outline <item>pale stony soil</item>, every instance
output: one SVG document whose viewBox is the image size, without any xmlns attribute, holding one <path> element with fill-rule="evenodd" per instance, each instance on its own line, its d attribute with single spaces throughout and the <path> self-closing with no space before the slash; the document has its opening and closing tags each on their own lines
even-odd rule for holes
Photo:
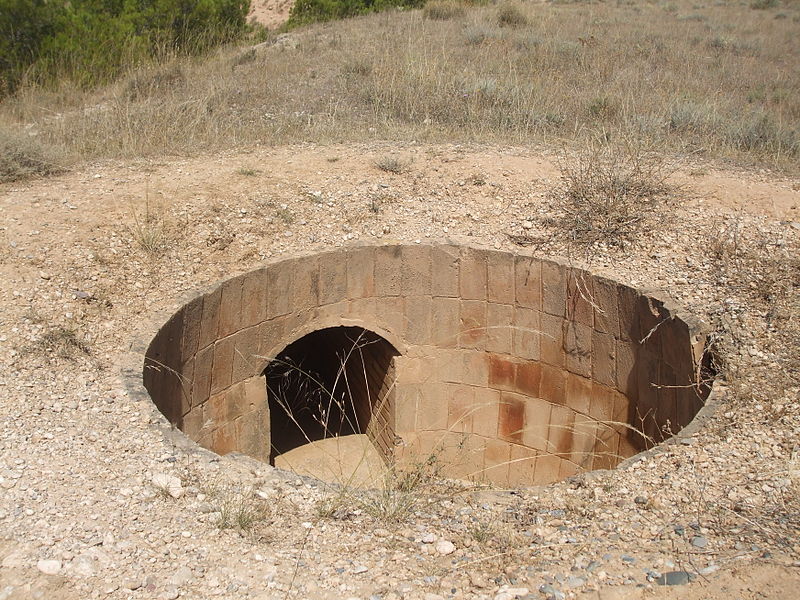
<svg viewBox="0 0 800 600">
<path fill-rule="evenodd" d="M 486 598 L 790 598 L 800 583 L 800 376 L 797 371 L 798 289 L 761 276 L 800 244 L 800 183 L 771 173 L 730 172 L 706 165 L 687 165 L 676 178 L 686 186 L 663 210 L 664 220 L 627 249 L 596 248 L 588 255 L 571 251 L 573 258 L 631 284 L 664 289 L 718 331 L 732 377 L 718 388 L 721 406 L 702 433 L 622 471 L 602 472 L 534 490 L 503 491 L 430 484 L 415 490 L 416 503 L 397 521 L 377 517 L 347 494 L 336 501 L 335 490 L 248 460 L 215 457 L 170 434 L 147 402 L 131 400 L 115 365 L 145 319 L 193 289 L 253 268 L 266 258 L 375 238 L 406 241 L 452 239 L 514 251 L 509 235 L 543 236 L 553 209 L 548 193 L 559 179 L 554 159 L 525 149 L 375 145 L 261 149 L 245 154 L 133 164 L 101 163 L 62 176 L 0 186 L 0 547 L 0 599 L 35 598 L 331 598 L 391 599 Z M 241 505 L 263 511 L 263 519 L 244 530 L 219 528 L 219 519 Z M 723 239 L 760 260 L 723 265 L 712 258 Z M 409 171 L 398 175 L 377 170 L 373 162 L 389 153 L 409 162 Z M 663 587 L 653 581 L 668 570 L 696 574 L 692 584 Z M 150 257 L 136 241 L 164 233 L 164 248 Z M 758 300 L 759 285 L 781 291 L 774 307 Z M 68 343 L 46 334 L 71 329 L 87 352 Z M 554 241 L 538 251 L 565 255 L 569 249 Z M 333 496 L 335 511 L 325 518 L 320 510 Z"/>
</svg>

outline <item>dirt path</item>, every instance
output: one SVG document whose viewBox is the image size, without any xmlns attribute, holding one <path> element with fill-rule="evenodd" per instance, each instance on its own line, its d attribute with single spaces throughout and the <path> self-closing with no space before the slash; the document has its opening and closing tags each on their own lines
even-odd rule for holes
<svg viewBox="0 0 800 600">
<path fill-rule="evenodd" d="M 103 163 L 56 177 L 0 186 L 0 495 L 0 598 L 29 598 L 39 590 L 54 598 L 371 598 L 393 599 L 502 598 L 508 588 L 527 588 L 535 599 L 542 584 L 588 598 L 790 598 L 800 583 L 796 522 L 780 511 L 800 492 L 800 389 L 788 387 L 767 413 L 758 390 L 745 402 L 733 400 L 712 425 L 707 437 L 624 472 L 605 472 L 585 484 L 563 483 L 517 494 L 443 493 L 400 522 L 383 522 L 356 508 L 343 507 L 337 518 L 320 519 L 318 507 L 330 491 L 261 466 L 214 459 L 175 446 L 154 428 L 151 407 L 128 400 L 114 365 L 142 320 L 197 287 L 251 269 L 267 258 L 370 239 L 405 240 L 454 238 L 513 251 L 509 236 L 544 231 L 559 173 L 555 159 L 520 148 L 372 144 L 258 149 L 248 153 L 131 164 Z M 634 247 L 596 251 L 591 266 L 630 283 L 665 288 L 700 317 L 710 319 L 730 308 L 744 360 L 756 374 L 778 368 L 783 356 L 771 343 L 776 334 L 743 287 L 721 288 L 708 249 L 710 238 L 735 227 L 743 248 L 778 239 L 783 246 L 800 242 L 800 183 L 768 173 L 730 172 L 697 164 L 676 175 L 686 190 L 670 201 L 667 218 Z M 251 530 L 221 529 L 214 522 L 228 498 L 251 498 L 253 488 L 269 498 L 270 514 Z M 689 586 L 653 587 L 646 572 L 687 569 L 707 573 Z M 179 476 L 186 492 L 177 500 L 160 493 L 151 482 L 156 472 Z M 439 555 L 423 537 L 453 540 L 455 554 Z M 391 155 L 405 168 L 399 175 L 378 169 L 374 163 Z M 693 547 L 679 526 L 706 540 L 707 547 Z M 655 498 L 644 508 L 634 497 Z"/>
</svg>

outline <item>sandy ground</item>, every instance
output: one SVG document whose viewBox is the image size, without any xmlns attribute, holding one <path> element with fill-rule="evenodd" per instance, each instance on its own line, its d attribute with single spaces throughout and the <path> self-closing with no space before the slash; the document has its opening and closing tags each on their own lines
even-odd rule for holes
<svg viewBox="0 0 800 600">
<path fill-rule="evenodd" d="M 252 0 L 251 7 L 248 17 L 249 20 L 254 20 L 270 29 L 275 29 L 287 21 L 293 4 L 292 0 Z"/>
<path fill-rule="evenodd" d="M 775 398 L 755 391 L 745 399 L 719 386 L 725 405 L 702 436 L 624 471 L 603 472 L 586 479 L 516 492 L 431 487 L 408 514 L 393 521 L 345 499 L 332 512 L 319 509 L 331 499 L 331 489 L 254 463 L 213 458 L 160 433 L 151 407 L 129 400 L 115 365 L 120 353 L 127 350 L 140 322 L 193 289 L 253 268 L 264 259 L 366 239 L 405 240 L 452 238 L 514 251 L 510 236 L 546 233 L 546 217 L 554 211 L 549 193 L 560 177 L 554 158 L 522 148 L 396 145 L 385 144 L 264 148 L 245 153 L 153 162 L 93 164 L 58 177 L 3 185 L 0 194 L 0 598 L 379 598 L 383 599 L 504 598 L 524 588 L 531 598 L 546 598 L 547 585 L 571 598 L 791 598 L 800 584 L 800 533 L 794 508 L 800 489 L 800 388 L 789 385 Z M 771 315 L 751 302 L 747 286 L 721 286 L 717 266 L 709 257 L 709 239 L 735 230 L 740 246 L 788 248 L 800 242 L 800 182 L 767 172 L 728 171 L 709 165 L 690 165 L 675 175 L 684 188 L 664 210 L 667 218 L 632 247 L 596 249 L 591 267 L 632 284 L 663 288 L 703 320 L 732 323 L 726 331 L 741 348 L 740 363 L 765 382 L 799 349 L 773 343 L 796 314 Z M 231 497 L 247 503 L 267 502 L 266 516 L 250 529 L 218 527 Z M 661 588 L 650 575 L 673 570 L 700 573 L 690 585 Z M 376 169 L 375 159 L 395 155 L 410 166 L 402 175 Z M 183 492 L 175 499 L 152 483 L 164 474 L 179 478 Z M 453 553 L 438 552 L 438 541 L 451 541 Z M 556 243 L 541 252 L 564 253 Z"/>
</svg>

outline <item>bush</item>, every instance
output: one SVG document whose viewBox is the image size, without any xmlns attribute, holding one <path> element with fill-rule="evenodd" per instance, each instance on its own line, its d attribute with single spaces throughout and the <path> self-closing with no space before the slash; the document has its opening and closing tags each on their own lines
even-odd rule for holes
<svg viewBox="0 0 800 600">
<path fill-rule="evenodd" d="M 296 0 L 291 10 L 287 26 L 291 27 L 314 22 L 321 22 L 336 19 L 342 19 L 383 10 L 394 7 L 405 8 L 419 8 L 424 4 L 424 0 Z"/>
<path fill-rule="evenodd" d="M 499 8 L 497 15 L 499 26 L 516 27 L 521 27 L 528 24 L 528 19 L 526 15 L 518 5 L 514 3 L 506 3 Z"/>
<path fill-rule="evenodd" d="M 461 17 L 465 15 L 466 11 L 464 4 L 460 3 L 455 0 L 431 0 L 425 4 L 423 12 L 424 17 L 433 20 L 446 20 Z"/>
<path fill-rule="evenodd" d="M 33 138 L 23 135 L 18 135 L 0 128 L 0 183 L 12 181 L 35 175 L 46 175 L 56 173 L 64 170 L 56 162 L 55 153 L 41 145 Z"/>
<path fill-rule="evenodd" d="M 148 58 L 157 58 L 172 54 L 196 54 L 222 43 L 236 39 L 247 30 L 246 17 L 249 10 L 249 0 L 140 0 L 134 3 L 120 0 L 73 0 L 69 2 L 48 2 L 44 0 L 0 0 L 0 95 L 11 94 L 24 78 L 45 82 L 61 77 L 66 77 L 84 86 L 92 86 L 115 77 L 127 67 Z"/>
</svg>

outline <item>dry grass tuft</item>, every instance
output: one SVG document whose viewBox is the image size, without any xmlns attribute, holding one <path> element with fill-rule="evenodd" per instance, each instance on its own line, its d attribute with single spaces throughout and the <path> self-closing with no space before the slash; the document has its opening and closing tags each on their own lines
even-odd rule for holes
<svg viewBox="0 0 800 600">
<path fill-rule="evenodd" d="M 598 142 L 575 156 L 562 161 L 562 185 L 552 195 L 559 213 L 555 220 L 555 230 L 572 243 L 589 246 L 599 243 L 614 246 L 622 246 L 646 231 L 661 203 L 673 190 L 666 180 L 673 171 L 658 154 L 648 151 L 637 145 L 615 146 Z"/>
<path fill-rule="evenodd" d="M 402 174 L 408 172 L 410 169 L 410 163 L 407 161 L 397 157 L 387 155 L 379 158 L 374 163 L 376 167 L 382 171 L 397 174 Z"/>
<path fill-rule="evenodd" d="M 65 170 L 58 164 L 64 158 L 56 153 L 53 148 L 46 147 L 34 138 L 24 134 L 18 134 L 0 127 L 0 183 L 12 181 L 34 176 L 40 176 L 54 174 Z"/>
<path fill-rule="evenodd" d="M 424 5 L 423 14 L 425 18 L 433 20 L 448 20 L 463 17 L 466 13 L 466 6 L 457 0 L 431 0 Z"/>
<path fill-rule="evenodd" d="M 497 18 L 498 24 L 502 27 L 523 27 L 528 25 L 529 21 L 527 16 L 521 7 L 521 6 L 513 2 L 506 2 L 499 7 L 497 13 Z"/>
</svg>

